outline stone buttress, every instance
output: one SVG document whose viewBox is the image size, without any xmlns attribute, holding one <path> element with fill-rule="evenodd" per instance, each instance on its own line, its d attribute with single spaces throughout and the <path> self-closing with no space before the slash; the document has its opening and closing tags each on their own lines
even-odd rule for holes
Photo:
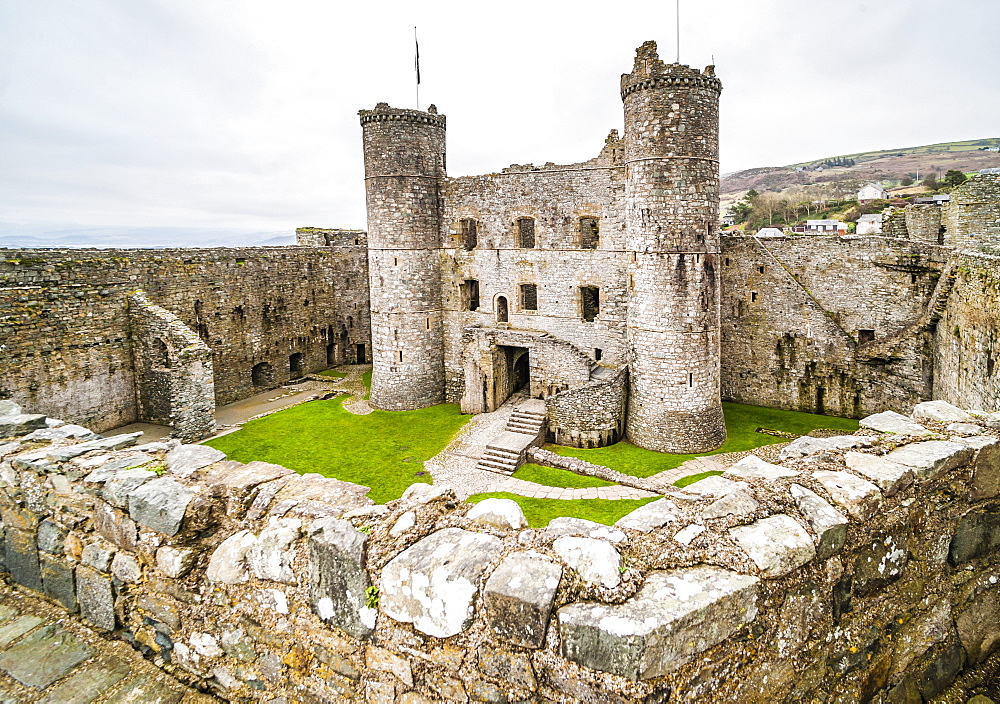
<svg viewBox="0 0 1000 704">
<path fill-rule="evenodd" d="M 388 410 L 407 410 L 443 403 L 445 386 L 440 285 L 440 181 L 445 175 L 445 117 L 432 106 L 429 112 L 391 108 L 382 102 L 372 111 L 360 110 L 363 131 L 368 227 L 368 250 L 372 324 L 373 370 L 371 400 L 376 407 Z"/>
<path fill-rule="evenodd" d="M 626 326 L 631 350 L 630 393 L 626 431 L 630 442 L 645 448 L 665 452 L 699 453 L 720 447 L 726 437 L 720 394 L 720 311 L 718 205 L 718 100 L 722 85 L 709 66 L 703 73 L 679 64 L 666 65 L 658 58 L 654 41 L 639 47 L 632 74 L 622 75 L 621 90 L 625 113 L 626 203 L 625 217 L 627 262 L 630 284 Z"/>
</svg>

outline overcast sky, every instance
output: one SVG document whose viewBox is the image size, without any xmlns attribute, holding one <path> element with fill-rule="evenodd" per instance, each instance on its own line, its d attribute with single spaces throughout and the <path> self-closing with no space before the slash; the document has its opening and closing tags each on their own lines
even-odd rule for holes
<svg viewBox="0 0 1000 704">
<path fill-rule="evenodd" d="M 299 0 L 0 0 L 0 224 L 229 228 L 287 232 L 297 226 L 365 227 L 359 110 L 382 102 L 414 108 L 413 27 L 419 25 L 422 75 L 421 108 L 433 102 L 448 118 L 449 175 L 485 173 L 513 163 L 575 162 L 596 156 L 609 129 L 623 127 L 618 77 L 631 69 L 636 46 L 655 38 L 665 61 L 676 57 L 674 6 L 672 0 L 610 2 L 515 0 L 498 3 Z M 1000 136 L 1000 2 L 996 0 L 884 0 L 681 0 L 681 62 L 701 68 L 714 60 L 722 83 L 722 171 L 783 164 L 856 151 Z"/>
</svg>

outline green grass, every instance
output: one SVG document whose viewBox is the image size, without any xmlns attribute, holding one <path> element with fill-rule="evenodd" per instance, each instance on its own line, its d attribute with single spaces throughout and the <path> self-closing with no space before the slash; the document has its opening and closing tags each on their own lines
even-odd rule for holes
<svg viewBox="0 0 1000 704">
<path fill-rule="evenodd" d="M 622 517 L 643 505 L 659 498 L 657 497 L 635 500 L 582 499 L 578 500 L 536 499 L 502 492 L 477 494 L 469 497 L 468 501 L 473 504 L 488 498 L 512 499 L 520 505 L 530 527 L 535 528 L 545 527 L 553 518 L 567 516 L 583 518 L 607 525 L 611 525 Z"/>
<path fill-rule="evenodd" d="M 697 455 L 665 454 L 643 449 L 623 441 L 603 448 L 583 449 L 551 445 L 546 447 L 561 455 L 577 457 L 596 464 L 605 466 L 636 477 L 648 477 L 665 470 L 672 469 L 694 457 L 751 450 L 761 446 L 787 441 L 776 437 L 757 433 L 755 428 L 762 427 L 803 435 L 814 429 L 830 428 L 852 433 L 858 429 L 858 420 L 730 403 L 723 403 L 728 435 L 727 442 L 717 450 Z"/>
<path fill-rule="evenodd" d="M 376 410 L 367 415 L 350 414 L 342 408 L 343 396 L 329 401 L 312 401 L 248 422 L 239 430 L 204 443 L 226 453 L 230 459 L 242 462 L 258 460 L 282 465 L 301 473 L 313 472 L 370 487 L 370 497 L 378 503 L 383 503 L 400 497 L 407 487 L 416 482 L 431 483 L 430 475 L 416 476 L 423 470 L 423 462 L 441 451 L 471 416 L 461 414 L 457 404 L 444 404 L 417 410 L 392 412 Z"/>
<path fill-rule="evenodd" d="M 723 474 L 723 472 L 718 470 L 711 470 L 683 477 L 674 483 L 674 486 L 683 487 L 711 476 L 717 476 Z"/>
<path fill-rule="evenodd" d="M 565 469 L 555 468 L 528 463 L 521 466 L 514 472 L 513 477 L 526 481 L 534 482 L 545 486 L 567 488 L 586 488 L 608 486 L 613 486 L 612 482 L 605 481 L 595 477 L 580 475 Z"/>
<path fill-rule="evenodd" d="M 343 372 L 332 369 L 328 369 L 317 373 L 322 376 L 330 377 L 335 378 L 343 378 L 347 376 L 346 372 Z"/>
<path fill-rule="evenodd" d="M 362 375 L 362 380 L 367 390 L 362 399 L 367 400 L 370 398 L 370 394 L 372 381 L 372 369 L 370 369 Z"/>
</svg>

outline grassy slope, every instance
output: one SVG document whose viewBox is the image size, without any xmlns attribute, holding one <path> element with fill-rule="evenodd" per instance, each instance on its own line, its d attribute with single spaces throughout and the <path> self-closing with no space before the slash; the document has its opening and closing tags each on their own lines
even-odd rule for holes
<svg viewBox="0 0 1000 704">
<path fill-rule="evenodd" d="M 586 449 L 552 446 L 547 447 L 561 455 L 576 457 L 638 477 L 648 477 L 659 472 L 676 467 L 694 457 L 749 450 L 769 444 L 784 442 L 781 438 L 757 433 L 755 428 L 762 427 L 803 435 L 816 428 L 833 428 L 850 433 L 856 431 L 859 423 L 855 420 L 730 403 L 723 403 L 728 434 L 727 442 L 717 450 L 699 455 L 664 454 L 640 448 L 625 442 L 602 448 Z"/>
<path fill-rule="evenodd" d="M 367 415 L 350 414 L 342 408 L 343 396 L 329 401 L 315 401 L 293 407 L 247 423 L 240 430 L 204 443 L 227 453 L 230 459 L 245 462 L 257 460 L 280 464 L 301 473 L 313 472 L 370 487 L 370 497 L 380 504 L 398 498 L 409 485 L 418 482 L 430 483 L 430 475 L 415 476 L 423 470 L 423 462 L 441 451 L 471 416 L 460 414 L 457 404 L 447 404 L 411 411 L 390 412 L 377 410 Z"/>
<path fill-rule="evenodd" d="M 513 475 L 516 478 L 547 486 L 569 488 L 587 488 L 607 486 L 611 486 L 612 482 L 605 481 L 594 477 L 580 475 L 568 470 L 537 465 L 528 463 L 518 468 Z"/>
<path fill-rule="evenodd" d="M 342 378 L 346 377 L 346 372 L 338 371 L 333 369 L 330 369 L 319 372 L 319 375 L 334 378 Z"/>
<path fill-rule="evenodd" d="M 659 498 L 655 497 L 637 500 L 608 500 L 598 499 L 576 500 L 536 499 L 501 492 L 477 494 L 468 498 L 469 502 L 476 503 L 487 498 L 512 499 L 520 505 L 530 526 L 534 528 L 544 527 L 553 518 L 568 516 L 582 518 L 609 525 L 641 506 Z"/>
</svg>

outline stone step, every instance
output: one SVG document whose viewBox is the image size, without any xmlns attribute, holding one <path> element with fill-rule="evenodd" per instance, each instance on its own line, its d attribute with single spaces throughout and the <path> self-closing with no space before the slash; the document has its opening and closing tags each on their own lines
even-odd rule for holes
<svg viewBox="0 0 1000 704">
<path fill-rule="evenodd" d="M 483 453 L 483 457 L 502 458 L 516 461 L 521 457 L 520 453 L 514 452 L 500 448 L 487 447 L 486 451 Z"/>
<path fill-rule="evenodd" d="M 515 470 L 517 466 L 495 464 L 485 460 L 480 460 L 477 465 L 477 469 L 489 471 L 507 476 L 511 476 Z"/>
<path fill-rule="evenodd" d="M 537 435 L 540 428 L 536 426 L 527 426 L 513 425 L 509 424 L 506 429 L 508 431 L 532 436 Z"/>
</svg>

